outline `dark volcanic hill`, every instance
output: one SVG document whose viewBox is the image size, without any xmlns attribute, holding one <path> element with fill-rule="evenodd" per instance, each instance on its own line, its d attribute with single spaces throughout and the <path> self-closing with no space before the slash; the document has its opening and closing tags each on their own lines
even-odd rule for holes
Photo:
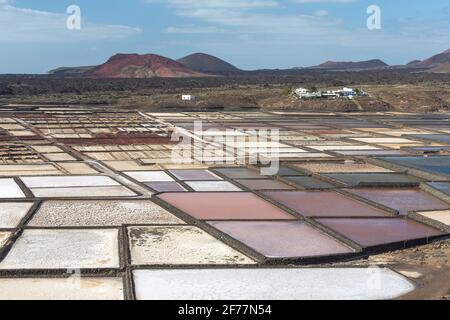
<svg viewBox="0 0 450 320">
<path fill-rule="evenodd" d="M 407 67 L 413 67 L 411 68 L 421 69 L 422 72 L 441 73 L 450 73 L 450 49 L 448 50 L 433 56 L 432 57 L 422 61 L 420 60 L 414 61 L 408 64 Z"/>
<path fill-rule="evenodd" d="M 362 70 L 373 69 L 377 69 L 381 68 L 388 67 L 388 64 L 378 59 L 365 61 L 357 62 L 342 62 L 328 61 L 320 65 L 311 68 L 317 69 L 334 70 L 353 70 L 358 69 Z"/>
<path fill-rule="evenodd" d="M 442 53 L 435 55 L 428 59 L 415 63 L 414 66 L 421 67 L 433 68 L 436 67 L 441 64 L 445 64 L 450 62 L 450 49 Z"/>
<path fill-rule="evenodd" d="M 450 73 L 450 62 L 446 62 L 448 63 L 442 63 L 435 66 L 431 69 L 430 68 L 429 72 L 438 73 Z"/>
<path fill-rule="evenodd" d="M 151 78 L 155 77 L 170 78 L 201 77 L 206 76 L 205 74 L 192 70 L 174 60 L 161 56 L 153 54 L 147 54 L 143 55 L 135 54 L 117 54 L 110 58 L 106 63 L 95 68 L 87 72 L 85 76 L 91 77 L 108 78 Z"/>
<path fill-rule="evenodd" d="M 98 66 L 83 66 L 79 67 L 62 67 L 48 71 L 48 74 L 53 76 L 70 77 L 82 76 L 85 73 L 97 67 Z"/>
<path fill-rule="evenodd" d="M 187 67 L 198 72 L 212 74 L 216 74 L 233 73 L 240 72 L 241 70 L 229 63 L 223 60 L 213 56 L 207 54 L 201 53 L 196 53 L 187 56 L 178 60 L 177 61 Z"/>
</svg>

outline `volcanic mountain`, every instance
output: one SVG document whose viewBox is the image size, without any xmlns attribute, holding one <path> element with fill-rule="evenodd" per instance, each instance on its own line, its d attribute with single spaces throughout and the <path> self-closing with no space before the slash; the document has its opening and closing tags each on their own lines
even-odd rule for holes
<svg viewBox="0 0 450 320">
<path fill-rule="evenodd" d="M 450 49 L 442 53 L 435 55 L 428 59 L 414 63 L 414 66 L 419 67 L 432 68 L 439 67 L 439 65 L 443 64 L 450 63 Z"/>
<path fill-rule="evenodd" d="M 118 54 L 111 57 L 106 63 L 95 68 L 85 73 L 85 76 L 91 77 L 108 78 L 146 78 L 161 77 L 166 78 L 201 77 L 206 76 L 205 74 L 192 70 L 176 61 L 165 57 L 153 54 L 147 54 L 143 55 L 135 54 Z"/>
<path fill-rule="evenodd" d="M 311 68 L 317 69 L 334 70 L 343 70 L 366 69 L 377 69 L 386 67 L 389 65 L 384 62 L 378 59 L 373 60 L 364 61 L 356 62 L 342 62 L 328 61 L 320 65 Z"/>
<path fill-rule="evenodd" d="M 239 72 L 242 71 L 231 64 L 225 61 L 214 56 L 202 53 L 196 53 L 187 56 L 178 60 L 177 61 L 187 67 L 198 72 L 212 74 L 222 74 Z"/>
<path fill-rule="evenodd" d="M 93 69 L 97 67 L 98 66 L 82 66 L 80 67 L 62 67 L 48 71 L 49 76 L 50 75 L 64 77 L 75 77 L 80 76 Z"/>
</svg>

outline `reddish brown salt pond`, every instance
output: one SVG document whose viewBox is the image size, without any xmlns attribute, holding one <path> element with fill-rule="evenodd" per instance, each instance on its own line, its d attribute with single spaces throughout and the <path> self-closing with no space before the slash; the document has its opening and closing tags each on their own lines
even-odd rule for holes
<svg viewBox="0 0 450 320">
<path fill-rule="evenodd" d="M 167 193 L 159 195 L 158 197 L 173 206 L 197 219 L 204 220 L 292 220 L 296 218 L 268 202 L 251 193 L 242 192 L 236 193 L 206 192 L 208 193 Z"/>
<path fill-rule="evenodd" d="M 354 252 L 353 249 L 324 234 L 320 231 L 300 221 L 290 222 L 260 222 L 214 221 L 209 224 L 252 248 L 256 251 L 269 258 L 310 257 L 315 257 L 329 255 L 345 254 Z"/>
</svg>

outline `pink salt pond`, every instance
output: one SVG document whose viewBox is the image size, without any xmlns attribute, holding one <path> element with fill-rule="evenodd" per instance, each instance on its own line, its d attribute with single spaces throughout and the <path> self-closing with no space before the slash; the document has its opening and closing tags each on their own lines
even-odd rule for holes
<svg viewBox="0 0 450 320">
<path fill-rule="evenodd" d="M 173 206 L 197 219 L 204 220 L 293 220 L 296 218 L 272 204 L 251 193 L 243 192 L 232 193 L 212 192 L 205 193 L 167 193 L 159 195 L 158 197 Z"/>
</svg>

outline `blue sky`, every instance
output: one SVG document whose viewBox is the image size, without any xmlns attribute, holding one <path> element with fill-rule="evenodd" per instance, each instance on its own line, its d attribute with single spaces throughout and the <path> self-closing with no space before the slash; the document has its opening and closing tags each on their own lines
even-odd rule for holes
<svg viewBox="0 0 450 320">
<path fill-rule="evenodd" d="M 204 52 L 216 55 L 244 69 L 271 68 L 285 68 L 314 65 L 329 60 L 361 60 L 379 58 L 390 64 L 402 64 L 418 58 L 422 59 L 450 48 L 450 3 L 445 0 L 267 0 L 40 0 L 0 0 L 0 73 L 42 73 L 59 66 L 93 65 L 102 63 L 115 53 L 156 53 L 176 59 L 193 52 Z M 381 8 L 382 30 L 369 31 L 366 26 L 368 5 L 376 4 Z M 81 8 L 82 29 L 69 31 L 66 27 L 67 7 L 74 4 Z"/>
</svg>

